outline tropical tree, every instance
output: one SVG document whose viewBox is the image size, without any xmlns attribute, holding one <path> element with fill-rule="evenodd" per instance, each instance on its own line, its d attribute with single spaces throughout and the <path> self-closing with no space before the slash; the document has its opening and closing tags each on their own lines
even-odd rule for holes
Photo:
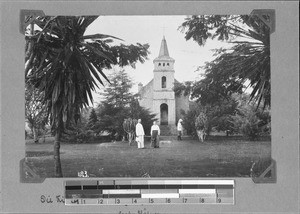
<svg viewBox="0 0 300 214">
<path fill-rule="evenodd" d="M 126 44 L 113 45 L 112 41 L 121 39 L 103 34 L 85 35 L 85 31 L 90 24 L 98 18 L 98 16 L 45 16 L 35 18 L 33 25 L 35 29 L 31 29 L 31 33 L 25 35 L 26 43 L 25 68 L 25 74 L 26 82 L 32 85 L 44 94 L 43 104 L 47 107 L 47 111 L 50 117 L 51 128 L 55 138 L 54 147 L 55 177 L 63 177 L 61 166 L 60 157 L 60 144 L 61 136 L 65 129 L 65 125 L 70 118 L 74 118 L 75 122 L 79 119 L 80 112 L 82 108 L 88 106 L 90 102 L 93 102 L 92 92 L 99 84 L 103 84 L 103 80 L 109 81 L 103 71 L 105 69 L 110 69 L 114 65 L 124 66 L 129 65 L 134 66 L 136 62 L 144 62 L 148 54 L 148 44 L 124 45 Z"/>
<path fill-rule="evenodd" d="M 179 28 L 185 35 L 186 40 L 194 39 L 200 46 L 204 46 L 208 39 L 216 39 L 232 43 L 232 47 L 225 49 L 223 48 L 215 50 L 215 58 L 212 62 L 208 62 L 203 68 L 205 71 L 204 79 L 187 86 L 195 98 L 204 98 L 214 96 L 218 99 L 232 93 L 240 92 L 243 86 L 251 88 L 250 100 L 257 100 L 257 107 L 263 102 L 263 107 L 270 106 L 270 96 L 271 92 L 270 75 L 270 32 L 269 27 L 262 22 L 257 16 L 241 15 L 201 15 L 188 17 Z M 218 88 L 213 90 L 215 94 L 211 94 L 209 90 L 213 88 Z"/>
</svg>

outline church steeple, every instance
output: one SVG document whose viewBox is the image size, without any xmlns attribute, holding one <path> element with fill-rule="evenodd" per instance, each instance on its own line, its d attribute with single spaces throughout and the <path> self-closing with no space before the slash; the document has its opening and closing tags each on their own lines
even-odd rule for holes
<svg viewBox="0 0 300 214">
<path fill-rule="evenodd" d="M 167 69 L 173 69 L 173 65 L 175 61 L 174 59 L 169 56 L 169 53 L 167 43 L 164 35 L 162 39 L 159 54 L 159 56 L 154 59 L 155 68 L 156 68 L 162 65 L 162 66 L 165 70 L 164 64 L 165 65 L 169 68 Z"/>
<path fill-rule="evenodd" d="M 161 45 L 159 55 L 159 57 L 166 56 L 170 57 L 169 56 L 169 54 L 167 44 L 165 37 L 164 35 L 161 43 Z"/>
</svg>

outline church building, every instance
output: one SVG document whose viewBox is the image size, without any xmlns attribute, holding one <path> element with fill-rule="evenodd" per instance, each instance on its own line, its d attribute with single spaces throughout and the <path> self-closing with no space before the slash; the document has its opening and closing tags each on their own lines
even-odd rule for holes
<svg viewBox="0 0 300 214">
<path fill-rule="evenodd" d="M 174 83 L 178 81 L 174 77 L 175 72 L 174 67 L 175 60 L 169 56 L 169 53 L 165 37 L 163 37 L 158 57 L 154 59 L 153 64 L 154 62 L 153 79 L 149 83 L 144 86 L 140 83 L 138 86 L 139 94 L 139 102 L 142 107 L 149 109 L 152 113 L 156 114 L 157 119 L 160 126 L 162 135 L 172 135 L 177 133 L 176 129 L 176 125 L 179 119 L 183 118 L 182 111 L 187 112 L 189 109 L 189 100 L 188 96 L 176 96 L 174 90 L 173 92 Z"/>
</svg>

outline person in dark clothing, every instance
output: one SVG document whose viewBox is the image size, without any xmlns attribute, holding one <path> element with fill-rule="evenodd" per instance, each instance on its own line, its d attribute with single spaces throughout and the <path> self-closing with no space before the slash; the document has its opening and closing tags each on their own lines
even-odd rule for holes
<svg viewBox="0 0 300 214">
<path fill-rule="evenodd" d="M 156 121 L 154 121 L 152 126 L 151 127 L 151 147 L 153 146 L 155 148 L 159 148 L 159 141 L 160 129 L 158 125 L 157 126 Z"/>
</svg>

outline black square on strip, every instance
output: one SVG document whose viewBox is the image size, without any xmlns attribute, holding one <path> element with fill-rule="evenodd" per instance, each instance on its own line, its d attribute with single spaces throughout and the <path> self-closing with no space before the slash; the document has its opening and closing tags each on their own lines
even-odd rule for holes
<svg viewBox="0 0 300 214">
<path fill-rule="evenodd" d="M 198 185 L 198 189 L 214 189 L 217 187 L 214 185 Z"/>
<path fill-rule="evenodd" d="M 118 189 L 131 189 L 131 185 L 116 185 L 115 188 Z"/>
<path fill-rule="evenodd" d="M 85 185 L 87 186 L 83 186 L 83 189 L 97 189 L 97 185 Z"/>
<path fill-rule="evenodd" d="M 197 184 L 195 185 L 182 185 L 182 189 L 198 189 L 198 185 Z"/>
<path fill-rule="evenodd" d="M 132 185 L 131 188 L 134 189 L 149 189 L 149 186 L 147 185 Z"/>
<path fill-rule="evenodd" d="M 176 184 L 172 184 L 168 185 L 164 185 L 166 186 L 166 189 L 181 189 L 182 187 L 182 185 Z"/>
<path fill-rule="evenodd" d="M 65 189 L 68 190 L 81 190 L 81 186 L 65 186 Z"/>
<path fill-rule="evenodd" d="M 98 185 L 98 189 L 115 189 L 115 186 L 113 185 Z"/>
<path fill-rule="evenodd" d="M 149 185 L 149 189 L 166 189 L 166 185 Z"/>
</svg>

